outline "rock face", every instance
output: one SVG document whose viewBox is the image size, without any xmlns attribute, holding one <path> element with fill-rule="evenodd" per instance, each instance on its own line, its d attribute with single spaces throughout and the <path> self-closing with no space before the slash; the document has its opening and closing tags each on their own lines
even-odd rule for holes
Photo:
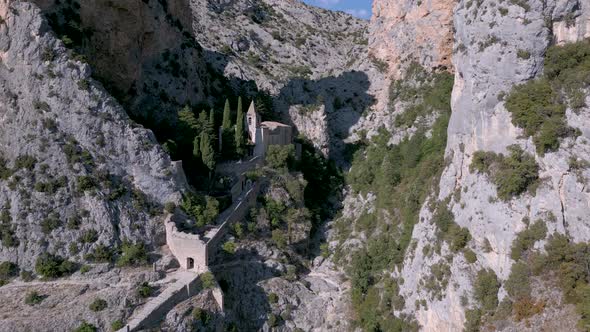
<svg viewBox="0 0 590 332">
<path fill-rule="evenodd" d="M 580 40 L 587 35 L 587 20 L 589 8 L 586 3 L 574 1 L 529 1 L 527 7 L 506 3 L 499 10 L 486 1 L 477 5 L 470 1 L 459 1 L 453 13 L 454 27 L 446 31 L 455 31 L 455 52 L 453 56 L 455 79 L 452 100 L 453 111 L 449 125 L 446 157 L 449 163 L 441 177 L 439 197 L 433 198 L 441 201 L 456 196 L 450 200 L 450 207 L 458 224 L 468 229 L 473 238 L 469 247 L 477 254 L 476 264 L 468 264 L 462 256 L 451 259 L 448 286 L 441 300 L 432 299 L 422 287 L 420 280 L 432 274 L 432 266 L 445 260 L 445 256 L 451 253 L 447 247 L 438 255 L 424 255 L 425 249 L 436 237 L 436 228 L 432 223 L 431 213 L 427 207 L 422 208 L 420 223 L 415 226 L 412 237 L 416 245 L 406 258 L 399 276 L 405 280 L 400 292 L 408 304 L 426 300 L 426 307 L 405 309 L 409 313 L 415 314 L 424 331 L 460 331 L 463 326 L 465 309 L 461 304 L 461 296 L 472 293 L 472 281 L 476 271 L 485 268 L 492 268 L 501 280 L 508 277 L 513 261 L 510 257 L 510 249 L 517 232 L 527 228 L 522 220 L 546 219 L 549 214 L 557 217 L 547 222 L 548 232 L 565 233 L 576 241 L 586 241 L 590 238 L 589 197 L 582 182 L 569 170 L 568 159 L 572 156 L 588 155 L 588 129 L 590 122 L 587 108 L 579 112 L 567 111 L 568 124 L 583 133 L 579 137 L 565 139 L 558 151 L 541 156 L 536 153 L 532 139 L 523 138 L 522 129 L 514 127 L 499 94 L 508 91 L 515 85 L 539 76 L 543 68 L 543 56 L 552 39 L 559 43 Z M 480 150 L 506 153 L 506 147 L 516 143 L 535 156 L 541 170 L 539 175 L 543 180 L 535 195 L 525 194 L 508 202 L 491 199 L 497 195 L 495 187 L 488 179 L 469 170 L 473 153 Z M 437 65 L 449 60 L 450 50 L 449 35 L 429 33 L 438 40 L 431 40 L 408 51 L 423 60 L 425 65 Z M 391 18 L 382 16 L 389 11 L 394 20 L 405 18 L 406 22 L 391 28 L 392 33 L 414 31 L 403 24 L 420 27 L 422 23 L 413 21 L 416 11 L 401 11 L 391 0 L 385 4 L 377 1 L 374 22 L 381 22 Z M 434 7 L 452 9 L 455 4 L 451 1 L 426 1 Z M 434 55 L 428 46 L 445 44 L 446 56 Z M 390 59 L 399 59 L 399 46 L 389 46 Z M 524 59 L 517 54 L 520 49 L 530 52 L 530 58 Z M 484 242 L 491 245 L 492 251 L 484 251 Z M 423 21 L 438 26 L 431 22 L 428 15 Z"/>
<path fill-rule="evenodd" d="M 151 132 L 133 123 L 116 101 L 107 94 L 100 84 L 90 78 L 90 67 L 73 59 L 67 50 L 49 29 L 38 8 L 28 2 L 8 2 L 0 29 L 0 154 L 2 174 L 0 182 L 0 202 L 10 225 L 4 232 L 0 252 L 1 260 L 9 260 L 18 264 L 22 269 L 31 270 L 37 256 L 46 252 L 81 261 L 98 246 L 116 247 L 123 239 L 145 242 L 149 247 L 162 243 L 164 227 L 157 215 L 166 201 L 178 202 L 187 185 L 180 165 L 173 163 L 157 143 Z M 93 233 L 89 240 L 78 243 L 78 238 L 85 233 Z"/>
<path fill-rule="evenodd" d="M 394 77 L 399 77 L 409 63 L 416 62 L 427 68 L 445 67 L 452 70 L 451 58 L 453 47 L 453 14 L 457 0 L 427 0 L 423 1 L 407 0 L 400 1 L 382 0 L 374 0 L 373 5 L 373 14 L 370 25 L 369 49 L 371 55 L 389 65 L 389 74 Z"/>
</svg>

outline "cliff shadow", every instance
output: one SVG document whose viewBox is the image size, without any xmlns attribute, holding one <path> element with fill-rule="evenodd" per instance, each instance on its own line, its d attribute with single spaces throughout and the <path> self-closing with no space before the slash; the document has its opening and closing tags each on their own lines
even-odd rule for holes
<svg viewBox="0 0 590 332">
<path fill-rule="evenodd" d="M 231 324 L 236 324 L 239 330 L 250 331 L 257 331 L 262 329 L 272 311 L 268 295 L 258 283 L 281 275 L 280 271 L 264 263 L 266 259 L 253 249 L 240 249 L 231 255 L 219 255 L 210 267 L 218 282 L 224 294 L 224 309 L 227 321 Z"/>
</svg>

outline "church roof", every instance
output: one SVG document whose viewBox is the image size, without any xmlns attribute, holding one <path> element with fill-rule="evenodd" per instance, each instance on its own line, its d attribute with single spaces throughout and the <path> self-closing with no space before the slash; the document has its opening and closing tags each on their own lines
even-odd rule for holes
<svg viewBox="0 0 590 332">
<path fill-rule="evenodd" d="M 288 125 L 277 122 L 271 121 L 264 121 L 266 122 L 262 122 L 261 125 L 262 127 L 266 127 L 270 129 L 275 129 L 279 127 L 291 127 Z"/>
</svg>

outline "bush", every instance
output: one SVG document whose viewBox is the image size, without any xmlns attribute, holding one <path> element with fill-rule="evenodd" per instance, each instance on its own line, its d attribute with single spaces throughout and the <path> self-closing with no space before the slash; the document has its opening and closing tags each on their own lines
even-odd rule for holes
<svg viewBox="0 0 590 332">
<path fill-rule="evenodd" d="M 513 263 L 509 277 L 506 281 L 504 287 L 508 294 L 515 300 L 524 298 L 529 297 L 531 292 L 530 279 L 530 270 L 526 263 L 522 262 L 518 262 L 514 264 Z"/>
<path fill-rule="evenodd" d="M 217 285 L 214 275 L 210 272 L 206 272 L 202 274 L 201 273 L 201 277 L 202 285 L 204 289 L 213 288 Z"/>
<path fill-rule="evenodd" d="M 524 152 L 518 145 L 513 145 L 508 147 L 510 154 L 508 157 L 492 152 L 485 152 L 479 151 L 474 154 L 473 160 L 470 166 L 470 170 L 484 173 L 488 175 L 497 188 L 498 197 L 504 200 L 508 200 L 523 193 L 527 190 L 533 188 L 538 179 L 539 168 L 533 156 Z"/>
<path fill-rule="evenodd" d="M 29 282 L 34 280 L 34 277 L 31 271 L 29 271 L 23 270 L 22 272 L 21 270 L 20 276 L 21 280 L 25 282 Z"/>
<path fill-rule="evenodd" d="M 45 297 L 40 295 L 39 294 L 39 293 L 35 291 L 28 292 L 25 298 L 25 302 L 26 304 L 32 306 L 41 303 Z"/>
<path fill-rule="evenodd" d="M 77 179 L 77 188 L 79 192 L 83 192 L 90 191 L 96 188 L 96 184 L 94 179 L 90 176 L 78 176 Z"/>
<path fill-rule="evenodd" d="M 56 278 L 61 277 L 65 275 L 71 274 L 74 270 L 73 263 L 66 260 L 60 256 L 44 253 L 37 258 L 35 266 L 36 273 L 46 278 Z"/>
<path fill-rule="evenodd" d="M 41 224 L 41 229 L 44 234 L 49 234 L 54 230 L 58 228 L 61 224 L 61 221 L 59 220 L 59 216 L 54 214 L 52 214 L 42 220 L 40 226 Z"/>
<path fill-rule="evenodd" d="M 73 331 L 74 332 L 97 332 L 98 330 L 95 326 L 85 321 L 83 321 L 80 326 Z"/>
<path fill-rule="evenodd" d="M 274 169 L 283 169 L 287 168 L 292 165 L 295 158 L 295 153 L 294 144 L 282 146 L 280 145 L 269 145 L 266 155 L 266 161 L 268 166 Z"/>
<path fill-rule="evenodd" d="M 481 318 L 482 315 L 480 310 L 478 309 L 474 309 L 472 310 L 467 310 L 465 313 L 466 320 L 464 326 L 463 332 L 480 332 Z"/>
<path fill-rule="evenodd" d="M 267 322 L 268 324 L 271 328 L 277 326 L 278 324 L 278 320 L 277 316 L 271 313 L 272 314 L 269 314 Z"/>
<path fill-rule="evenodd" d="M 103 299 L 99 298 L 95 298 L 95 300 L 89 305 L 89 309 L 94 312 L 99 312 L 107 308 L 108 307 L 108 303 Z"/>
<path fill-rule="evenodd" d="M 520 321 L 531 317 L 542 312 L 544 309 L 545 305 L 544 301 L 535 302 L 529 297 L 523 297 L 513 303 L 513 310 L 516 321 Z"/>
<path fill-rule="evenodd" d="M 277 294 L 275 293 L 270 293 L 268 296 L 268 301 L 272 304 L 274 304 L 278 302 L 279 298 Z"/>
<path fill-rule="evenodd" d="M 14 277 L 18 275 L 19 269 L 17 265 L 11 262 L 6 261 L 1 263 L 0 264 L 0 278 L 4 279 L 8 279 Z"/>
<path fill-rule="evenodd" d="M 469 248 L 465 248 L 463 251 L 463 253 L 467 262 L 471 264 L 475 263 L 477 261 L 477 257 L 475 253 L 470 249 Z"/>
<path fill-rule="evenodd" d="M 547 232 L 547 228 L 545 224 L 542 220 L 538 220 L 538 221 L 534 223 L 527 229 L 521 232 L 517 233 L 517 236 L 512 245 L 511 252 L 511 258 L 515 260 L 519 260 L 524 252 L 530 249 L 534 246 L 534 243 L 545 238 Z"/>
<path fill-rule="evenodd" d="M 154 288 L 151 286 L 150 286 L 148 282 L 144 282 L 140 284 L 137 289 L 137 295 L 143 298 L 147 298 L 151 296 L 154 292 Z"/>
<path fill-rule="evenodd" d="M 229 242 L 225 242 L 222 247 L 224 251 L 230 254 L 234 254 L 236 250 L 236 246 L 235 242 L 231 241 L 227 241 Z"/>
<path fill-rule="evenodd" d="M 548 49 L 545 59 L 545 72 L 544 77 L 514 87 L 506 100 L 506 108 L 512 115 L 513 124 L 524 129 L 526 136 L 532 136 L 538 153 L 542 156 L 545 152 L 558 150 L 560 144 L 559 139 L 574 134 L 573 130 L 567 126 L 565 115 L 566 106 L 570 106 L 575 110 L 585 106 L 585 96 L 582 90 L 590 84 L 590 43 L 586 41 L 572 43 L 562 46 L 553 46 Z M 522 58 L 528 58 L 528 52 L 520 50 L 517 55 Z"/>
<path fill-rule="evenodd" d="M 498 305 L 498 299 L 497 295 L 500 287 L 500 283 L 494 271 L 490 269 L 486 269 L 478 271 L 474 286 L 474 296 L 476 300 L 480 302 L 483 309 L 487 311 L 491 311 L 495 310 Z"/>
<path fill-rule="evenodd" d="M 123 322 L 120 320 L 116 320 L 112 322 L 110 328 L 111 326 L 111 331 L 115 332 L 121 329 L 125 326 Z"/>
<path fill-rule="evenodd" d="M 271 236 L 272 240 L 279 249 L 281 249 L 285 248 L 287 244 L 287 240 L 283 231 L 279 229 L 276 229 L 272 231 L 272 235 Z"/>
<path fill-rule="evenodd" d="M 121 248 L 122 251 L 120 256 L 117 261 L 117 266 L 135 266 L 146 265 L 148 262 L 148 255 L 144 243 L 140 242 L 134 244 L 128 241 L 123 241 Z"/>
<path fill-rule="evenodd" d="M 98 233 L 96 230 L 92 229 L 91 229 L 83 232 L 79 239 L 80 242 L 85 243 L 93 243 L 97 241 L 98 239 Z"/>
</svg>

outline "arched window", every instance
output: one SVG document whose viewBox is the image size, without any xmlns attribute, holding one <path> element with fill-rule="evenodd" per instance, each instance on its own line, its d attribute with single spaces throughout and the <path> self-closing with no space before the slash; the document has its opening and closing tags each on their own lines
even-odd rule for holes
<svg viewBox="0 0 590 332">
<path fill-rule="evenodd" d="M 251 125 L 252 125 L 252 118 L 250 117 L 248 117 L 248 124 Z"/>
</svg>

